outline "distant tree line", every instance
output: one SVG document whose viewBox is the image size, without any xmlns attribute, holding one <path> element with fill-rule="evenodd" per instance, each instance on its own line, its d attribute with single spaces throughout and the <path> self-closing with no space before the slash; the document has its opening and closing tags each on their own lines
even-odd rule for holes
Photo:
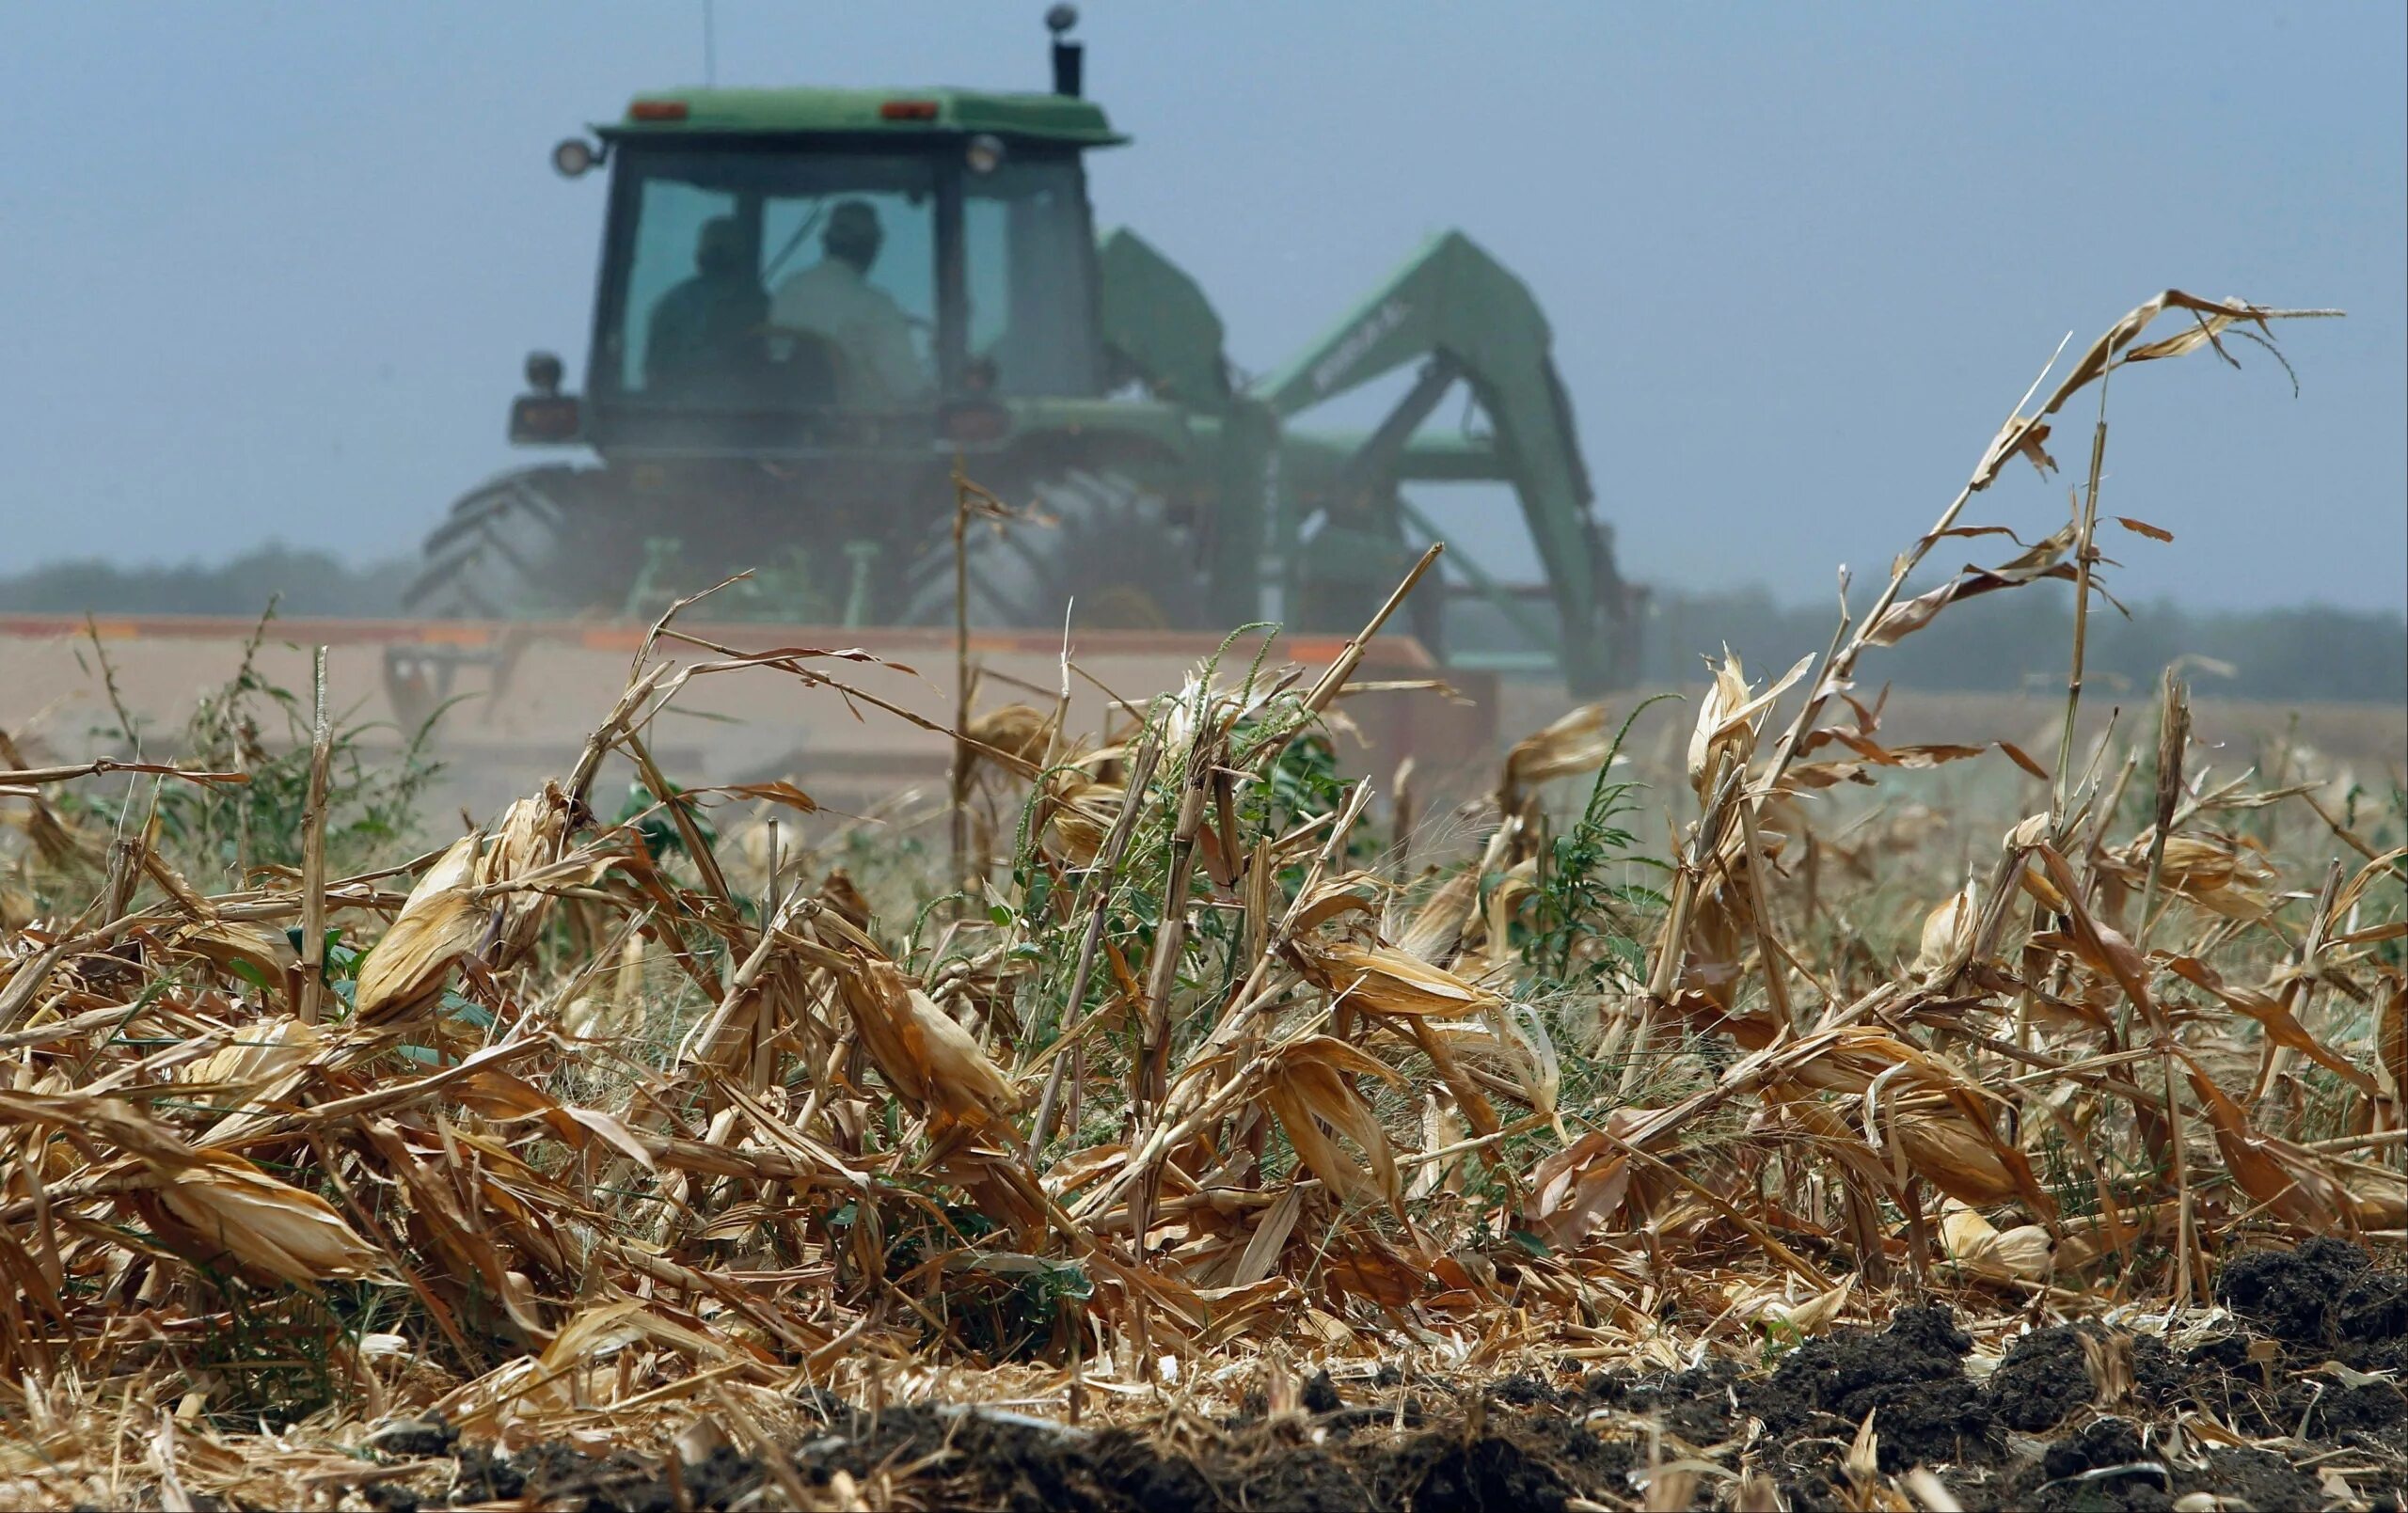
<svg viewBox="0 0 2408 1513">
<path fill-rule="evenodd" d="M 2131 619 L 2101 603 L 2089 618 L 2087 676 L 2094 689 L 2149 688 L 2164 666 L 2179 659 L 2199 695 L 2274 701 L 2408 701 L 2408 621 L 2400 613 L 2313 606 L 2268 609 L 2202 609 L 2162 601 L 2132 605 Z M 323 552 L 270 544 L 219 564 L 130 568 L 97 559 L 55 563 L 0 578 L 0 613 L 120 612 L 255 616 L 277 594 L 280 615 L 379 617 L 403 614 L 398 596 L 414 570 L 405 560 L 355 566 Z M 2049 582 L 1951 606 L 1927 626 L 1864 661 L 1863 681 L 1935 690 L 1994 691 L 2063 685 L 2073 630 L 2070 588 Z M 1687 682 L 1701 675 L 1703 656 L 1730 645 L 1754 672 L 1774 671 L 1829 644 L 1837 606 L 1782 604 L 1762 589 L 1714 592 L 1657 591 L 1647 626 L 1643 673 L 1649 682 Z M 1860 588 L 1856 608 L 1861 614 L 1872 593 Z"/>
<path fill-rule="evenodd" d="M 2408 620 L 2400 613 L 2311 606 L 2259 609 L 2205 609 L 2162 600 L 2129 605 L 2130 619 L 2104 602 L 2094 602 L 2085 637 L 2085 679 L 2093 691 L 2152 687 L 2165 665 L 2178 661 L 2197 695 L 2271 701 L 2408 701 Z M 1874 650 L 1860 666 L 1860 682 L 1935 690 L 2007 691 L 2035 686 L 2063 686 L 2068 671 L 2073 627 L 2071 586 L 2043 582 L 1954 605 L 1892 648 Z M 1829 646 L 1838 606 L 1785 606 L 1760 590 L 1716 593 L 1658 593 L 1648 627 L 1645 661 L 1649 681 L 1692 681 L 1703 671 L 1701 657 L 1727 644 L 1742 655 L 1751 674 L 1781 671 L 1801 655 Z M 1873 595 L 1860 587 L 1853 607 L 1862 615 Z"/>
<path fill-rule="evenodd" d="M 400 596 L 415 568 L 405 560 L 355 566 L 325 552 L 270 544 L 215 565 L 125 566 L 96 559 L 55 562 L 0 578 L 0 613 L 103 613 L 258 616 L 274 598 L 280 615 L 302 617 L 341 616 L 371 618 L 401 615 Z"/>
</svg>

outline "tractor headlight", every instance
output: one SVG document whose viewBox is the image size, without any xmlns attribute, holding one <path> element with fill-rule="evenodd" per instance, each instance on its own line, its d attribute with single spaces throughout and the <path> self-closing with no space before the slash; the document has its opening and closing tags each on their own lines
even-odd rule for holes
<svg viewBox="0 0 2408 1513">
<path fill-rule="evenodd" d="M 965 153 L 965 164 L 972 172 L 982 175 L 990 173 L 1002 165 L 1006 156 L 1006 145 L 1000 137 L 988 134 L 980 134 L 970 137 Z"/>
<path fill-rule="evenodd" d="M 582 138 L 573 137 L 562 141 L 552 150 L 551 162 L 557 172 L 564 178 L 577 179 L 591 170 L 597 162 L 597 156 L 591 143 Z"/>
</svg>

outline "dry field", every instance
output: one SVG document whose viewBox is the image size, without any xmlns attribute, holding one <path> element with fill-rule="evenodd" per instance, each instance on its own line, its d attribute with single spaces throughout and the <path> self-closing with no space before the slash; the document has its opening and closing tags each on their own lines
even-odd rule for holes
<svg viewBox="0 0 2408 1513">
<path fill-rule="evenodd" d="M 2373 791 L 2408 784 L 2408 690 L 2400 704 L 2307 701 L 2285 703 L 2194 696 L 2194 722 L 2202 763 L 2234 773 L 2254 766 L 2279 779 L 2287 772 L 2310 769 Z M 2065 704 L 2062 687 L 2051 693 L 1955 693 L 1908 688 L 1890 693 L 1882 717 L 1883 732 L 1899 743 L 2008 741 L 2033 751 L 2052 749 L 2061 732 Z M 2156 689 L 2093 691 L 2085 695 L 2075 739 L 2086 747 L 2108 734 L 2111 722 L 2123 741 L 2156 718 Z M 1556 686 L 1509 681 L 1500 689 L 1499 725 L 1507 731 L 1531 731 L 1560 716 L 1576 703 Z M 1632 746 L 1661 756 L 1687 734 L 1682 710 L 1693 711 L 1706 686 L 1702 682 L 1689 687 L 1643 689 L 1637 697 L 1672 691 L 1683 702 L 1650 713 L 1633 732 Z M 1867 669 L 1867 681 L 1879 688 L 1878 666 Z"/>
<path fill-rule="evenodd" d="M 2162 686 L 2104 721 L 2097 700 L 1876 701 L 1881 651 L 1963 597 L 2094 572 L 2099 466 L 2059 535 L 2004 547 L 1960 513 L 2110 370 L 2265 336 L 2277 313 L 2163 296 L 2132 312 L 2047 390 L 2036 382 L 1957 498 L 1826 654 L 1786 670 L 1723 666 L 1685 701 L 1571 710 L 1514 744 L 1471 801 L 1342 778 L 1324 733 L 1357 661 L 1288 670 L 1231 655 L 1085 732 L 1043 707 L 997 703 L 964 721 L 955 769 L 927 800 L 855 816 L 819 811 L 808 764 L 779 782 L 677 787 L 654 738 L 689 686 L 758 685 L 843 709 L 856 660 L 791 649 L 672 665 L 666 620 L 556 778 L 461 832 L 329 720 L 290 750 L 262 735 L 314 702 L 243 677 L 199 707 L 175 757 L 39 768 L 0 745 L 10 841 L 0 880 L 0 1502 L 9 1506 L 1497 1508 L 2398 1507 L 2408 1478 L 2407 874 L 2398 726 L 2321 712 L 2294 730 Z M 1900 585 L 1938 543 L 1973 536 L 2004 560 L 1914 599 Z M 626 763 L 646 789 L 623 809 L 599 780 Z"/>
</svg>

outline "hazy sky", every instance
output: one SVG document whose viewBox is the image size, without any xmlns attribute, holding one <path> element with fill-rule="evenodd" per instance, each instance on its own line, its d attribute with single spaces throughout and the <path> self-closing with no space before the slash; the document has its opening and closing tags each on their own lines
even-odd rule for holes
<svg viewBox="0 0 2408 1513">
<path fill-rule="evenodd" d="M 1093 159 L 1099 221 L 1132 225 L 1196 273 L 1228 322 L 1235 360 L 1261 371 L 1324 328 L 1430 230 L 1459 224 L 1524 276 L 1547 309 L 1600 495 L 1632 575 L 1676 585 L 1766 584 L 1786 598 L 1826 594 L 1837 560 L 1873 576 L 1943 505 L 2060 336 L 2083 342 L 2160 287 L 2351 312 L 2282 333 L 2302 388 L 2245 344 L 2239 374 L 2208 358 L 2132 373 L 2115 387 L 2106 508 L 2174 528 L 2176 546 L 2121 545 L 2123 591 L 2215 604 L 2408 602 L 2408 8 L 2393 0 L 2275 4 L 1931 6 L 1231 4 L 1171 7 L 1088 0 L 1089 87 L 1137 144 Z M 547 346 L 580 366 L 604 188 L 550 173 L 549 146 L 642 89 L 699 81 L 702 3 L 174 7 L 84 1 L 0 10 L 0 81 L 15 136 L 0 170 L 0 287 L 8 291 L 0 411 L 8 517 L 0 571 L 73 553 L 153 560 L 223 557 L 269 536 L 365 558 L 408 552 L 459 491 L 519 459 L 499 438 L 524 352 Z M 777 5 L 718 0 L 719 82 L 1044 86 L 1040 3 Z M 2047 530 L 2065 495 L 2023 472 L 1975 507 L 1981 517 Z M 2078 472 L 2086 407 L 2058 449 Z"/>
</svg>

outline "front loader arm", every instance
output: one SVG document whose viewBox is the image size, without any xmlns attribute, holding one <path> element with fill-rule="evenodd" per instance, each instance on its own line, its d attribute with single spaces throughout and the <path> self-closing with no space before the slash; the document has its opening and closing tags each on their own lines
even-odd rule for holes
<svg viewBox="0 0 2408 1513">
<path fill-rule="evenodd" d="M 1493 465 L 1454 477 L 1496 478 L 1512 485 L 1545 571 L 1561 630 L 1558 657 L 1575 691 L 1589 692 L 1627 679 L 1636 658 L 1633 599 L 1615 568 L 1608 538 L 1592 512 L 1592 491 L 1562 386 L 1551 357 L 1551 331 L 1525 284 L 1459 230 L 1434 236 L 1332 331 L 1282 368 L 1256 382 L 1250 391 L 1285 419 L 1418 360 L 1428 359 L 1420 380 L 1385 423 L 1364 442 L 1341 479 L 1347 489 L 1392 487 L 1396 478 L 1419 472 L 1411 435 L 1456 378 L 1467 384 L 1494 430 Z"/>
</svg>

